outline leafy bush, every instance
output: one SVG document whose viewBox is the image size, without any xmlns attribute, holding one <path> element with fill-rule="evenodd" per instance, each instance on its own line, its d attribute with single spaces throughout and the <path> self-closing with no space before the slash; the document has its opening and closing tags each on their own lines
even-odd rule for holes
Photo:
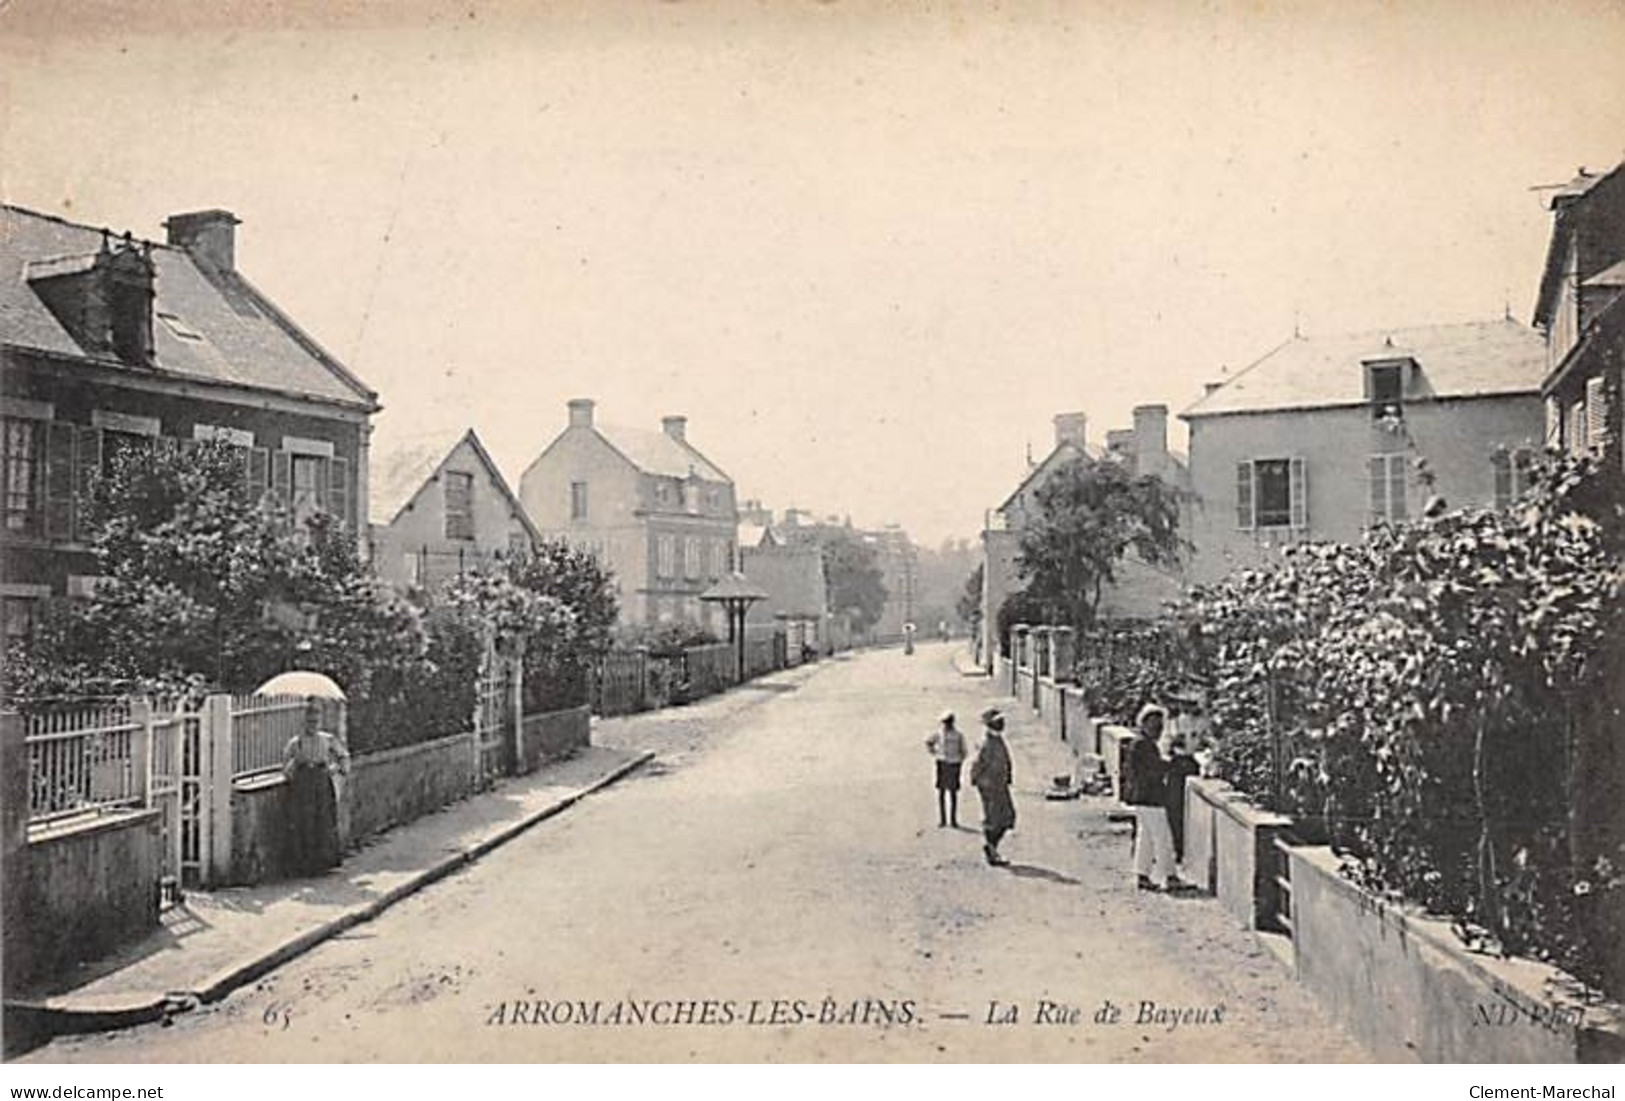
<svg viewBox="0 0 1625 1101">
<path fill-rule="evenodd" d="M 1221 774 L 1265 803 L 1297 817 L 1345 853 L 1350 872 L 1370 887 L 1457 917 L 1464 936 L 1501 951 L 1549 959 L 1586 981 L 1619 991 L 1622 983 L 1625 843 L 1619 822 L 1621 749 L 1612 731 L 1619 721 L 1625 627 L 1625 491 L 1590 459 L 1553 458 L 1526 497 L 1508 511 L 1461 511 L 1375 531 L 1359 546 L 1316 545 L 1297 548 L 1275 570 L 1247 572 L 1195 596 L 1193 610 L 1214 681 L 1213 716 Z"/>
</svg>

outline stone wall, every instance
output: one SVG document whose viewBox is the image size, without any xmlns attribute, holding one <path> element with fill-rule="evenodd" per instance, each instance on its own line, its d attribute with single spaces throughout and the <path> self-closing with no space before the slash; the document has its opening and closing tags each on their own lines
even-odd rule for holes
<svg viewBox="0 0 1625 1101">
<path fill-rule="evenodd" d="M 1469 953 L 1444 921 L 1402 911 L 1363 891 L 1338 873 L 1338 858 L 1326 847 L 1294 847 L 1289 855 L 1296 968 L 1299 980 L 1311 989 L 1323 1006 L 1380 1061 L 1490 1063 L 1617 1063 L 1625 1060 L 1625 1009 L 1608 1003 L 1581 1005 L 1562 996 L 1566 976 L 1540 963 Z"/>
<path fill-rule="evenodd" d="M 344 792 L 349 814 L 348 840 L 353 843 L 371 835 L 415 819 L 472 794 L 475 788 L 473 735 L 466 732 L 412 746 L 395 748 L 355 758 Z"/>
<path fill-rule="evenodd" d="M 528 774 L 547 761 L 565 758 L 590 745 L 590 710 L 586 705 L 568 710 L 525 716 L 523 722 L 518 768 L 520 774 Z"/>
<path fill-rule="evenodd" d="M 159 916 L 160 812 L 137 811 L 104 817 L 91 824 L 36 837 L 27 843 L 25 865 L 9 878 L 7 906 L 5 979 L 8 992 L 60 973 L 79 962 L 96 959 L 156 929 Z"/>
</svg>

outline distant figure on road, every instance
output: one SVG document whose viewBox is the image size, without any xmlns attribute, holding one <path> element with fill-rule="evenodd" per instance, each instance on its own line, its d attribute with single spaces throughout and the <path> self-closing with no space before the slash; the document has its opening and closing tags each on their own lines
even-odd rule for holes
<svg viewBox="0 0 1625 1101">
<path fill-rule="evenodd" d="M 1172 837 L 1175 863 L 1183 863 L 1184 817 L 1186 795 L 1185 782 L 1188 777 L 1199 775 L 1200 767 L 1196 759 L 1189 751 L 1187 738 L 1176 733 L 1170 743 L 1170 755 L 1166 780 L 1165 805 Z"/>
<path fill-rule="evenodd" d="M 1166 721 L 1166 711 L 1158 705 L 1148 703 L 1140 712 L 1137 723 L 1139 736 L 1132 745 L 1124 765 L 1123 801 L 1133 809 L 1136 821 L 1133 858 L 1138 888 L 1142 890 L 1165 890 L 1180 885 L 1175 872 L 1173 846 L 1166 804 L 1168 762 L 1162 756 L 1159 743 Z"/>
<path fill-rule="evenodd" d="M 940 718 L 940 729 L 925 741 L 935 760 L 935 780 L 939 813 L 939 828 L 951 826 L 957 828 L 957 799 L 960 786 L 960 771 L 967 752 L 963 734 L 957 730 L 953 711 L 945 711 Z"/>
<path fill-rule="evenodd" d="M 289 855 L 292 870 L 300 875 L 318 874 L 336 865 L 340 859 L 337 797 L 334 776 L 349 774 L 349 754 L 338 737 L 321 730 L 321 702 L 315 698 L 306 702 L 303 731 L 289 740 L 285 748 L 283 770 L 289 785 L 288 812 L 290 828 Z"/>
<path fill-rule="evenodd" d="M 950 640 L 950 631 L 949 626 L 946 620 L 939 620 L 938 629 L 939 641 L 946 642 Z"/>
<path fill-rule="evenodd" d="M 983 806 L 984 854 L 989 865 L 1002 865 L 1009 862 L 998 854 L 998 847 L 1005 834 L 1015 826 L 1016 815 L 1009 788 L 1012 780 L 1010 755 L 1001 735 L 1005 725 L 1003 715 L 995 708 L 988 708 L 981 717 L 986 733 L 970 773 L 970 782 L 977 790 Z"/>
</svg>

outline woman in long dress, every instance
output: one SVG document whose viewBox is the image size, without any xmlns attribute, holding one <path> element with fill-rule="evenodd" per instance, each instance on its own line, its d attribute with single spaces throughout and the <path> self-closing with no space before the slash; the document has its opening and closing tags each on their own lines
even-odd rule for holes
<svg viewBox="0 0 1625 1101">
<path fill-rule="evenodd" d="M 288 781 L 289 861 L 292 871 L 298 875 L 318 874 L 336 865 L 340 858 L 337 797 L 335 775 L 348 775 L 349 755 L 339 738 L 320 729 L 322 704 L 313 698 L 306 705 L 303 731 L 288 741 L 284 755 L 284 774 Z"/>
<path fill-rule="evenodd" d="M 988 863 L 996 866 L 1009 863 L 997 852 L 1004 835 L 1015 826 L 1016 814 L 1010 791 L 1012 779 L 1010 755 L 1002 737 L 1004 718 L 997 709 L 991 708 L 981 714 L 985 735 L 970 773 L 970 782 L 977 790 L 983 806 L 984 855 Z"/>
</svg>

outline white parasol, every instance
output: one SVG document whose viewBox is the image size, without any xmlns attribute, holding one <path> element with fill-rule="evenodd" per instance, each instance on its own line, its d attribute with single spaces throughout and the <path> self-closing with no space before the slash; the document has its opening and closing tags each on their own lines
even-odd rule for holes
<svg viewBox="0 0 1625 1101">
<path fill-rule="evenodd" d="M 253 694 L 257 696 L 295 696 L 334 700 L 348 699 L 340 686 L 326 675 L 312 671 L 294 670 L 276 675 L 259 686 Z"/>
</svg>

